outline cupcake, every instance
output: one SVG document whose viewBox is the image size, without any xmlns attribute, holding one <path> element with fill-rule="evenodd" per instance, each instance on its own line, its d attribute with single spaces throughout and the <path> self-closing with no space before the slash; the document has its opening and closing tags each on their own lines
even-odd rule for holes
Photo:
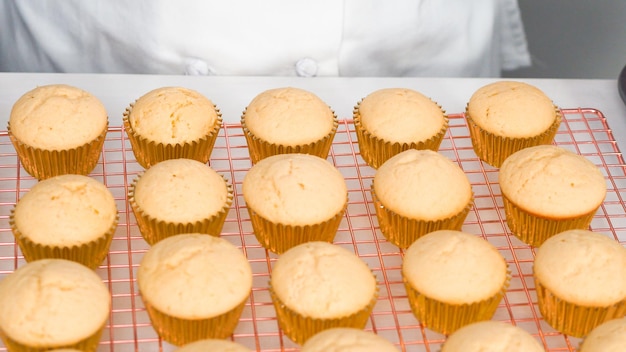
<svg viewBox="0 0 626 352">
<path fill-rule="evenodd" d="M 429 233 L 417 240 L 406 250 L 402 265 L 402 275 L 411 308 L 415 316 L 425 327 L 443 334 L 449 334 L 468 324 L 491 319 L 509 284 L 510 275 L 506 261 L 494 246 L 477 236 L 458 231 L 448 230 L 440 230 Z"/>
<path fill-rule="evenodd" d="M 256 96 L 245 109 L 241 118 L 241 122 L 251 160 L 254 164 L 266 157 L 278 154 L 299 153 L 315 155 L 325 159 L 328 155 L 338 124 L 337 117 L 330 107 L 314 94 L 305 90 L 291 87 L 286 87 L 267 90 Z"/>
<path fill-rule="evenodd" d="M 271 251 L 279 254 L 294 246 L 309 241 L 321 241 L 332 242 L 345 212 L 348 200 L 347 186 L 342 175 L 334 166 L 324 159 L 309 154 L 280 154 L 263 159 L 253 166 L 243 179 L 242 191 L 248 210 L 255 236 L 262 246 Z"/>
<path fill-rule="evenodd" d="M 456 331 L 448 337 L 442 347 L 441 352 L 481 352 L 485 351 L 496 352 L 544 352 L 545 350 L 533 336 L 524 330 L 516 326 L 507 323 L 494 321 L 483 321 L 464 326 Z"/>
<path fill-rule="evenodd" d="M 78 263 L 62 259 L 43 259 L 25 264 L 0 281 L 0 336 L 9 351 L 45 351 L 57 348 L 65 348 L 83 351 L 96 351 L 111 308 L 111 296 L 101 278 L 93 271 Z"/>
<path fill-rule="evenodd" d="M 104 184 L 88 176 L 69 174 L 47 178 L 35 184 L 17 203 L 11 213 L 9 222 L 12 231 L 25 259 L 29 262 L 46 258 L 57 258 L 75 261 L 93 269 L 99 266 L 106 256 L 118 223 L 118 213 L 114 197 Z"/>
<path fill-rule="evenodd" d="M 364 328 L 377 300 L 378 292 L 376 278 L 366 264 L 352 252 L 333 244 L 325 242 L 308 242 L 292 248 L 281 255 L 276 262 L 270 276 L 270 292 L 277 316 L 279 326 L 290 339 L 299 344 L 303 344 L 312 336 L 324 330 L 337 327 Z"/>
<path fill-rule="evenodd" d="M 148 168 L 161 161 L 178 158 L 185 158 L 207 163 L 222 125 L 221 114 L 212 101 L 196 91 L 181 87 L 163 87 L 151 91 L 142 96 L 127 108 L 123 117 L 124 126 L 137 162 L 144 168 Z"/>
<path fill-rule="evenodd" d="M 8 128 L 9 137 L 26 172 L 39 180 L 62 174 L 78 174 L 87 175 L 93 171 L 99 159 L 108 128 L 108 117 L 105 107 L 95 96 L 81 89 L 66 85 L 57 84 L 38 87 L 26 93 L 17 100 L 13 106 L 9 117 Z"/>
<path fill-rule="evenodd" d="M 353 328 L 332 328 L 323 331 L 313 336 L 304 343 L 300 352 L 316 352 L 339 351 L 364 352 L 398 352 L 399 350 L 389 341 L 375 334 L 375 333 Z"/>
<path fill-rule="evenodd" d="M 579 352 L 622 352 L 626 344 L 626 318 L 620 318 L 607 321 L 594 328 L 584 339 L 578 349 Z"/>
<path fill-rule="evenodd" d="M 128 199 L 136 219 L 143 238 L 151 245 L 165 238 L 176 234 L 197 232 L 215 236 L 219 236 L 232 203 L 233 195 L 232 185 L 206 164 L 190 159 L 171 159 L 159 163 L 145 171 L 135 179 L 130 186 Z"/>
<path fill-rule="evenodd" d="M 386 88 L 371 93 L 361 100 L 355 107 L 353 111 L 353 118 L 360 154 L 367 164 L 374 168 L 381 166 L 386 160 L 403 151 L 410 149 L 426 149 L 437 151 L 448 128 L 448 118 L 440 106 L 429 98 L 414 90 L 403 88 Z"/>
<path fill-rule="evenodd" d="M 219 352 L 251 352 L 251 350 L 235 342 L 229 340 L 217 339 L 205 339 L 203 340 L 199 340 L 185 345 L 177 349 L 176 348 L 176 352 L 208 352 L 212 351 Z"/>
<path fill-rule="evenodd" d="M 387 160 L 375 173 L 371 188 L 372 196 L 380 229 L 385 238 L 400 248 L 407 248 L 417 239 L 429 232 L 443 229 L 460 230 L 473 202 L 473 192 L 468 178 L 459 166 L 435 151 L 410 149 L 400 153 Z"/>
<path fill-rule="evenodd" d="M 562 232 L 546 240 L 537 251 L 534 262 L 533 271 L 539 309 L 545 321 L 558 331 L 576 337 L 583 337 L 598 325 L 612 319 L 624 317 L 626 313 L 626 248 L 616 241 L 604 235 L 586 230 L 575 229 Z"/>
<path fill-rule="evenodd" d="M 200 234 L 180 234 L 162 240 L 149 249 L 141 261 L 137 274 L 139 291 L 153 327 L 161 338 L 170 343 L 179 346 L 203 339 L 224 339 L 232 334 L 238 323 L 239 318 L 252 289 L 252 273 L 250 265 L 240 249 L 222 238 Z"/>
<path fill-rule="evenodd" d="M 524 149 L 511 155 L 502 165 L 499 172 L 499 184 L 503 199 L 506 221 L 511 232 L 525 243 L 538 247 L 548 238 L 557 233 L 570 229 L 587 229 L 606 195 L 606 182 L 600 170 L 591 162 L 582 156 L 552 145 L 543 145 Z"/>
<path fill-rule="evenodd" d="M 481 160 L 495 167 L 499 167 L 506 158 L 515 152 L 527 147 L 551 143 L 558 129 L 562 119 L 562 113 L 542 91 L 535 87 L 526 83 L 511 81 L 498 81 L 482 87 L 471 96 L 466 108 L 466 118 L 474 151 Z"/>
</svg>

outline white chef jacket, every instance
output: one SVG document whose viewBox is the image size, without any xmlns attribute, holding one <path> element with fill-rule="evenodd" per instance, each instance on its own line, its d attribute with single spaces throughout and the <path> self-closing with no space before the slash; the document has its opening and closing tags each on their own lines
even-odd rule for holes
<svg viewBox="0 0 626 352">
<path fill-rule="evenodd" d="M 245 0 L 215 1 L 193 0 L 1 0 L 0 5 L 0 71 L 184 74 L 208 75 L 391 76 L 477 76 L 498 77 L 502 71 L 530 65 L 530 59 L 517 0 Z"/>
</svg>

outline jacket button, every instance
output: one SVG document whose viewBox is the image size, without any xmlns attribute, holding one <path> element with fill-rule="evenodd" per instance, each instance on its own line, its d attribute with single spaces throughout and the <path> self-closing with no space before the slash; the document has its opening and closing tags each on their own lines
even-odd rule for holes
<svg viewBox="0 0 626 352">
<path fill-rule="evenodd" d="M 214 75 L 215 71 L 210 67 L 206 61 L 196 58 L 186 58 L 185 61 L 185 75 L 192 75 L 196 76 L 203 75 L 203 76 L 210 75 Z"/>
<path fill-rule="evenodd" d="M 297 75 L 301 77 L 312 77 L 316 76 L 318 68 L 316 61 L 309 57 L 305 57 L 297 61 L 295 65 L 295 70 Z"/>
</svg>

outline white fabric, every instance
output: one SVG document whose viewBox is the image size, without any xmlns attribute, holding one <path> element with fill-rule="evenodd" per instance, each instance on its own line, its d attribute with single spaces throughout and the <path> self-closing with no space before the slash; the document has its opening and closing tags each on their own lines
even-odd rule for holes
<svg viewBox="0 0 626 352">
<path fill-rule="evenodd" d="M 517 0 L 265 0 L 261 1 L 153 0 L 2 0 L 0 4 L 0 71 L 139 73 L 211 75 L 391 76 L 499 76 L 502 69 L 512 69 L 529 65 L 530 60 Z"/>
</svg>

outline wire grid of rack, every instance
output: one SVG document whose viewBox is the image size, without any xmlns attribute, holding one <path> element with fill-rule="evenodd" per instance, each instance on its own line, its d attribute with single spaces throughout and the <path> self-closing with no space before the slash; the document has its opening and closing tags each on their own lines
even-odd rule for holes
<svg viewBox="0 0 626 352">
<path fill-rule="evenodd" d="M 385 240 L 379 229 L 369 189 L 375 171 L 361 159 L 352 121 L 342 119 L 328 158 L 344 175 L 349 191 L 349 205 L 334 242 L 353 251 L 375 272 L 380 288 L 380 296 L 366 327 L 394 343 L 403 351 L 438 351 L 446 337 L 422 326 L 410 311 L 401 275 L 402 251 Z M 151 325 L 137 290 L 136 272 L 143 255 L 149 247 L 141 236 L 127 201 L 128 184 L 144 170 L 136 162 L 123 127 L 113 127 L 109 130 L 100 161 L 91 175 L 105 184 L 114 195 L 120 215 L 120 221 L 107 258 L 97 270 L 112 294 L 112 310 L 98 351 L 173 351 L 175 347 L 160 340 Z M 574 351 L 581 340 L 560 334 L 543 321 L 538 309 L 532 274 L 532 266 L 535 250 L 512 236 L 506 224 L 497 178 L 498 170 L 480 161 L 473 152 L 464 114 L 449 114 L 450 125 L 439 151 L 457 163 L 465 172 L 471 182 L 475 196 L 474 205 L 463 226 L 464 231 L 481 236 L 497 247 L 507 261 L 512 273 L 511 283 L 493 318 L 520 326 L 538 339 L 548 351 Z M 242 249 L 253 268 L 253 289 L 232 339 L 254 350 L 267 351 L 297 351 L 299 346 L 287 338 L 279 329 L 267 287 L 271 268 L 277 256 L 261 247 L 254 236 L 241 189 L 242 179 L 251 166 L 244 135 L 239 124 L 225 124 L 213 150 L 210 166 L 233 183 L 235 192 L 234 201 L 221 235 Z M 597 109 L 563 109 L 564 120 L 555 138 L 555 144 L 584 156 L 596 164 L 606 177 L 608 191 L 605 201 L 592 221 L 591 229 L 611 236 L 622 244 L 626 244 L 626 166 L 605 118 Z M 10 230 L 8 219 L 11 210 L 19 199 L 36 181 L 23 170 L 5 131 L 0 133 L 0 280 L 25 262 Z"/>
</svg>

